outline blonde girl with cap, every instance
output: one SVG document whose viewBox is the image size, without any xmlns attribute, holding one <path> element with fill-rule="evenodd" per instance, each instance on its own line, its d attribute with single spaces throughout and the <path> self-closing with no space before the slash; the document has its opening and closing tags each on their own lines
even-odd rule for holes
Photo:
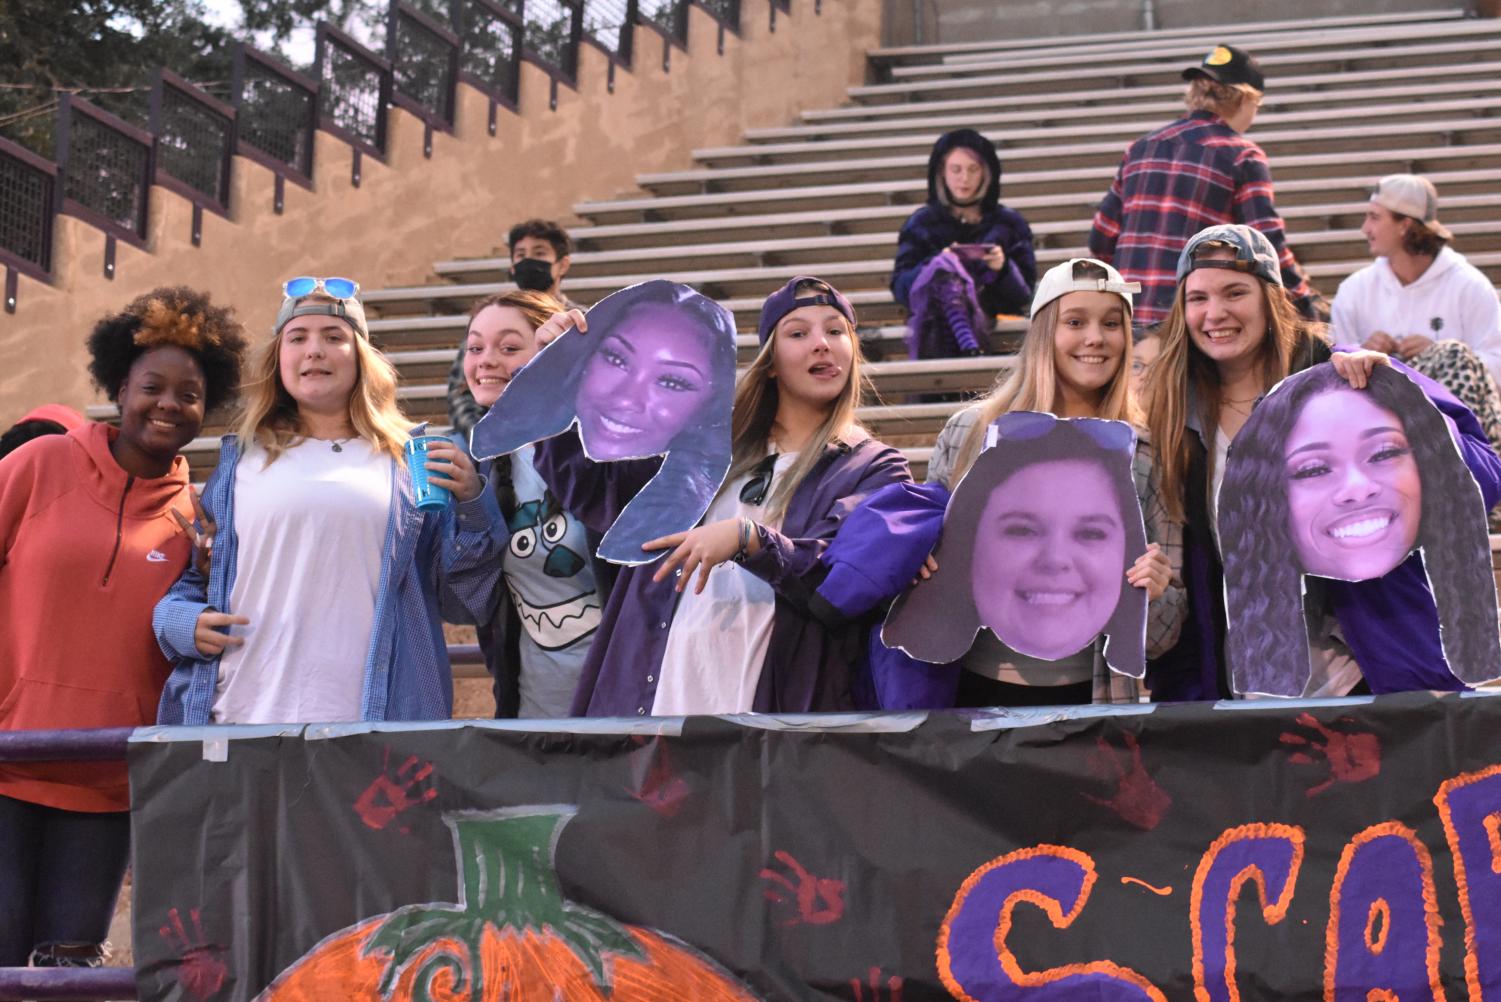
<svg viewBox="0 0 1501 1002">
<path fill-rule="evenodd" d="M 1127 570 L 1127 582 L 1146 591 L 1149 600 L 1147 656 L 1169 649 L 1176 640 L 1183 609 L 1183 594 L 1178 582 L 1179 531 L 1166 515 L 1153 478 L 1151 448 L 1141 430 L 1143 421 L 1131 393 L 1131 296 L 1139 287 L 1110 266 L 1093 259 L 1077 257 L 1050 269 L 1039 282 L 1028 332 L 1015 367 L 986 398 L 955 414 L 937 437 L 927 477 L 953 491 L 983 449 L 987 427 L 1001 415 L 1016 411 L 1040 411 L 1062 418 L 1096 418 L 1128 422 L 1139 430 L 1133 473 L 1146 525 L 1148 551 Z M 982 630 L 964 659 L 959 690 L 959 705 L 1056 705 L 1072 703 L 1138 701 L 1141 695 L 1138 680 L 1109 671 L 1100 641 L 1063 661 L 1040 661 L 1011 650 L 988 630 Z M 937 569 L 931 558 L 921 577 L 927 578 Z"/>
<path fill-rule="evenodd" d="M 797 277 L 766 299 L 759 324 L 760 351 L 738 384 L 732 408 L 732 467 L 699 527 L 647 542 L 646 550 L 667 555 L 662 561 L 622 568 L 608 602 L 575 698 L 574 713 L 589 716 L 677 715 L 702 713 L 835 711 L 855 708 L 854 674 L 860 639 L 817 619 L 808 603 L 824 571 L 817 560 L 849 511 L 867 494 L 884 485 L 911 479 L 901 452 L 871 438 L 854 416 L 863 384 L 855 312 L 847 298 L 818 278 Z M 602 532 L 661 465 L 659 460 L 593 463 L 584 455 L 575 431 L 538 443 L 534 465 L 564 505 L 594 531 Z M 574 310 L 548 321 L 553 333 L 587 325 L 583 315 Z"/>
<path fill-rule="evenodd" d="M 156 608 L 155 630 L 163 651 L 176 663 L 160 703 L 161 724 L 278 723 L 445 719 L 451 715 L 451 675 L 439 614 L 471 622 L 493 586 L 505 535 L 498 505 L 462 449 L 448 441 L 428 446 L 429 481 L 452 491 L 455 502 L 433 514 L 417 509 L 403 447 L 415 434 L 396 404 L 396 374 L 391 364 L 371 345 L 357 284 L 347 279 L 303 279 L 288 281 L 272 336 L 252 361 L 238 433 L 224 437 L 219 463 L 204 491 L 204 506 L 218 530 L 209 574 L 191 567 Z"/>
</svg>

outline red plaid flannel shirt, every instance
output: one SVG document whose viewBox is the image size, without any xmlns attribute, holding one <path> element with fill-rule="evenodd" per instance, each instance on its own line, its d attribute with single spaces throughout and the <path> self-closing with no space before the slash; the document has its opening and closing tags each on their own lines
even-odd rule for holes
<svg viewBox="0 0 1501 1002">
<path fill-rule="evenodd" d="M 1177 260 L 1188 239 L 1203 228 L 1222 223 L 1244 223 L 1265 232 L 1278 252 L 1285 286 L 1295 301 L 1314 293 L 1286 241 L 1284 227 L 1274 205 L 1272 180 L 1264 151 L 1211 112 L 1199 111 L 1137 140 L 1128 148 L 1111 188 L 1097 210 L 1089 243 L 1091 255 L 1115 266 L 1127 280 L 1141 281 L 1143 291 L 1135 298 L 1134 319 L 1139 327 L 1159 322 L 1171 311 L 1175 289 Z"/>
</svg>

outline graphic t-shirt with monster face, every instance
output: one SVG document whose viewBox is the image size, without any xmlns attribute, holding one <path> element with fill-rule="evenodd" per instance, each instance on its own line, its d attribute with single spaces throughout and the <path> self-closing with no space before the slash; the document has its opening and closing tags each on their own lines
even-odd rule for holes
<svg viewBox="0 0 1501 1002">
<path fill-rule="evenodd" d="M 545 484 L 532 467 L 533 447 L 524 447 L 511 456 L 513 484 L 519 507 L 508 520 L 512 540 L 503 558 L 503 576 L 521 622 L 520 650 L 519 715 L 524 718 L 555 718 L 567 715 L 592 638 L 600 622 L 601 608 L 584 527 L 567 512 L 557 509 Z"/>
</svg>

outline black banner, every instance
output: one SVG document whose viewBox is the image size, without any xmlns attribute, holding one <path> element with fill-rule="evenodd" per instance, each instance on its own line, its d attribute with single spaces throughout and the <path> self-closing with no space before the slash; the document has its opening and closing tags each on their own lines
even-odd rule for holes
<svg viewBox="0 0 1501 1002">
<path fill-rule="evenodd" d="M 131 743 L 137 976 L 142 999 L 617 1000 L 1084 1000 L 1501 999 L 1501 699 L 1410 694 L 1374 700 L 1078 709 L 1074 712 L 568 722 L 573 729 L 542 733 L 507 723 L 396 727 L 146 729 Z"/>
</svg>

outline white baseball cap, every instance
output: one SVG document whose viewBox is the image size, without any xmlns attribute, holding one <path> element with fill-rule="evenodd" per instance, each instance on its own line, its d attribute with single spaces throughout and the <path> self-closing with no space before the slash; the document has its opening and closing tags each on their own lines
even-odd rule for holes
<svg viewBox="0 0 1501 1002">
<path fill-rule="evenodd" d="M 1437 220 L 1437 193 L 1433 184 L 1425 178 L 1411 174 L 1394 174 L 1383 178 L 1371 196 L 1371 202 L 1398 214 L 1416 219 L 1435 235 L 1444 240 L 1452 240 L 1452 233 Z"/>
<path fill-rule="evenodd" d="M 1051 268 L 1042 277 L 1037 286 L 1031 308 L 1032 316 L 1053 301 L 1069 293 L 1079 291 L 1095 291 L 1115 293 L 1123 299 L 1128 318 L 1132 310 L 1132 294 L 1142 291 L 1140 282 L 1127 282 L 1119 272 L 1110 265 L 1092 258 L 1073 258 Z M 1091 277 L 1081 265 L 1089 265 L 1104 271 L 1105 277 Z"/>
</svg>

